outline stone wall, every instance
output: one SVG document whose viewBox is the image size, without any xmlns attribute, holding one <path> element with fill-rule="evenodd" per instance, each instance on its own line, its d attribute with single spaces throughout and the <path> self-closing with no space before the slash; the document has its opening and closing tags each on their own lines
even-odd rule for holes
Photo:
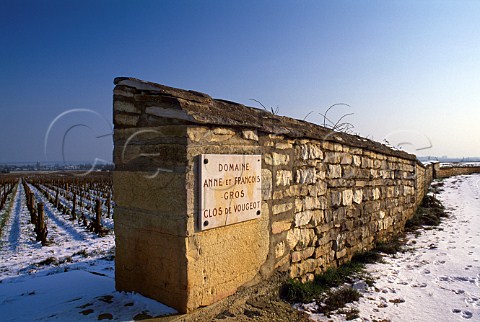
<svg viewBox="0 0 480 322">
<path fill-rule="evenodd" d="M 177 89 L 129 78 L 116 78 L 114 93 L 114 158 L 116 169 L 114 176 L 116 255 L 116 286 L 118 290 L 139 292 L 185 312 L 213 303 L 235 292 L 238 288 L 256 284 L 279 271 L 290 277 L 306 280 L 332 266 L 337 266 L 347 261 L 357 252 L 372 248 L 375 241 L 387 238 L 403 229 L 405 222 L 414 212 L 432 179 L 432 168 L 418 163 L 414 155 L 390 149 L 383 145 L 360 137 L 335 132 L 311 123 L 273 115 L 265 111 L 222 100 L 215 100 L 205 94 Z M 262 156 L 262 195 L 261 214 L 259 218 L 223 227 L 201 231 L 198 227 L 198 162 L 200 154 L 254 154 Z"/>
<path fill-rule="evenodd" d="M 470 166 L 454 165 L 450 165 L 448 166 L 443 166 L 439 167 L 437 173 L 436 178 L 442 178 L 459 175 L 466 175 L 476 173 L 480 173 L 480 166 Z"/>
<path fill-rule="evenodd" d="M 429 187 L 434 178 L 436 178 L 436 169 L 438 169 L 438 163 L 423 164 L 419 161 L 417 161 L 416 166 L 415 176 L 416 184 L 416 208 L 420 205 L 424 195 L 426 195 Z"/>
</svg>

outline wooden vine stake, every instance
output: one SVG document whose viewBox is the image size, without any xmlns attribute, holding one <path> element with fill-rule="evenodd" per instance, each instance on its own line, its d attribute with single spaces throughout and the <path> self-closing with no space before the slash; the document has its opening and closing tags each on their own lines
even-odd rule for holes
<svg viewBox="0 0 480 322">
<path fill-rule="evenodd" d="M 110 218 L 111 204 L 111 195 L 109 191 L 107 201 L 107 218 Z"/>
<path fill-rule="evenodd" d="M 73 202 L 72 211 L 72 215 L 71 219 L 73 222 L 76 218 L 76 202 L 77 196 L 75 192 L 74 191 Z"/>
<path fill-rule="evenodd" d="M 101 217 L 102 213 L 101 204 L 100 198 L 96 200 L 95 209 L 96 216 L 95 221 L 95 232 L 99 233 L 101 230 Z"/>
<path fill-rule="evenodd" d="M 104 229 L 101 224 L 102 209 L 101 208 L 102 204 L 100 199 L 96 199 L 95 204 L 95 213 L 96 215 L 93 222 L 91 222 L 88 228 L 98 234 L 101 235 L 108 233 L 108 230 Z"/>
<path fill-rule="evenodd" d="M 38 203 L 38 212 L 35 231 L 36 233 L 36 239 L 37 241 L 41 241 L 42 245 L 46 245 L 47 241 L 46 237 L 47 237 L 48 232 L 47 227 L 44 220 L 44 204 L 42 203 Z"/>
<path fill-rule="evenodd" d="M 58 210 L 59 202 L 59 190 L 57 187 L 56 191 L 55 202 L 55 206 Z"/>
</svg>

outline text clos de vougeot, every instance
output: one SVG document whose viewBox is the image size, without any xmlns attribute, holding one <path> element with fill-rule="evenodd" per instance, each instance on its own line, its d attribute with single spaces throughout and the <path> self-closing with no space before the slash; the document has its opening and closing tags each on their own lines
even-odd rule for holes
<svg viewBox="0 0 480 322">
<path fill-rule="evenodd" d="M 199 182 L 200 190 L 198 222 L 201 230 L 209 229 L 219 227 L 257 218 L 260 216 L 261 200 L 261 155 L 240 155 L 204 154 L 199 156 Z"/>
</svg>

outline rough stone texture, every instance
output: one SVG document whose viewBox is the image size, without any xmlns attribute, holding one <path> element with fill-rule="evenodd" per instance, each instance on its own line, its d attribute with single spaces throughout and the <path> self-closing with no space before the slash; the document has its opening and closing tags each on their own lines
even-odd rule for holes
<svg viewBox="0 0 480 322">
<path fill-rule="evenodd" d="M 182 272 L 182 268 L 186 266 L 187 262 L 185 242 L 187 218 L 182 208 L 172 205 L 170 194 L 175 191 L 180 199 L 185 198 L 185 190 L 182 195 L 175 187 L 183 186 L 185 182 L 180 179 L 169 188 L 170 192 L 164 191 L 164 179 L 148 180 L 144 177 L 149 173 L 137 172 L 115 172 L 113 177 L 115 189 L 115 199 L 117 204 L 115 211 L 115 224 L 116 246 L 120 251 L 116 253 L 116 288 L 126 291 L 136 291 L 153 298 L 160 299 L 166 304 L 184 308 L 187 304 L 187 276 Z M 144 193 L 149 190 L 160 192 L 160 198 Z"/>
<path fill-rule="evenodd" d="M 197 233 L 188 238 L 187 247 L 187 264 L 186 275 L 188 279 L 188 288 L 187 311 L 202 306 L 209 305 L 236 292 L 239 287 L 253 280 L 258 273 L 268 254 L 269 234 L 260 233 L 269 230 L 268 223 L 269 216 L 265 215 L 258 220 L 254 220 Z"/>
<path fill-rule="evenodd" d="M 274 152 L 273 153 L 265 155 L 264 159 L 266 164 L 276 166 L 288 164 L 289 160 L 289 155 L 281 154 Z"/>
<path fill-rule="evenodd" d="M 177 89 L 129 78 L 116 78 L 114 93 L 114 159 L 116 166 L 114 177 L 116 248 L 116 286 L 118 290 L 137 291 L 185 312 L 213 303 L 234 293 L 237 289 L 255 284 L 279 271 L 306 282 L 329 267 L 347 262 L 356 252 L 371 249 L 377 240 L 386 238 L 402 230 L 406 221 L 414 212 L 438 168 L 421 165 L 414 156 L 359 137 L 335 132 L 311 123 L 273 115 L 265 111 L 222 100 L 215 100 L 205 94 Z M 197 171 L 199 154 L 262 154 L 262 197 L 261 216 L 257 219 L 202 232 L 197 229 L 198 194 Z"/>
<path fill-rule="evenodd" d="M 291 183 L 292 177 L 292 172 L 287 170 L 278 170 L 276 176 L 276 186 L 287 186 Z"/>
<path fill-rule="evenodd" d="M 462 166 L 457 166 L 454 165 L 450 166 L 438 167 L 436 177 L 438 178 L 442 178 L 459 175 L 466 175 L 476 173 L 480 173 L 480 167 L 478 166 L 468 166 L 470 167 Z"/>
</svg>

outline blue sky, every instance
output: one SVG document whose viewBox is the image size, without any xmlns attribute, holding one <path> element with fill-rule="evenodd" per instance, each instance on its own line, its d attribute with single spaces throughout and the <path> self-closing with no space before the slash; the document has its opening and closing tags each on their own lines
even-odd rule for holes
<svg viewBox="0 0 480 322">
<path fill-rule="evenodd" d="M 100 159 L 111 160 L 113 146 L 111 137 L 113 77 L 130 76 L 171 86 L 204 92 L 212 96 L 258 107 L 250 98 L 255 98 L 267 106 L 279 107 L 279 114 L 302 119 L 311 111 L 307 121 L 322 123 L 321 114 L 331 105 L 340 102 L 350 104 L 332 109 L 331 118 L 336 119 L 346 113 L 355 113 L 346 119 L 355 126 L 353 132 L 380 141 L 386 138 L 392 144 L 403 143 L 407 149 L 419 155 L 480 156 L 480 18 L 480 1 L 454 0 L 400 1 L 161 1 L 45 1 L 0 0 L 0 162 L 62 160 L 61 145 L 66 161 Z M 66 114 L 51 125 L 58 116 L 72 109 L 80 109 Z M 51 130 L 45 145 L 45 137 L 49 126 Z"/>
</svg>

